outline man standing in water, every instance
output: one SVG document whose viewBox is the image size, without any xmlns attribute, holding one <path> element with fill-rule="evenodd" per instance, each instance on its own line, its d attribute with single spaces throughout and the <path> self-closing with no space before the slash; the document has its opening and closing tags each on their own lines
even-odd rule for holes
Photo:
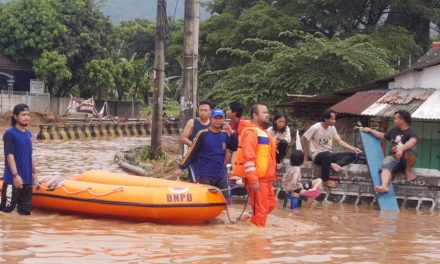
<svg viewBox="0 0 440 264">
<path fill-rule="evenodd" d="M 328 109 L 323 112 L 321 121 L 313 125 L 305 132 L 301 138 L 302 149 L 304 150 L 304 155 L 305 161 L 309 159 L 309 148 L 310 150 L 311 157 L 314 163 L 321 166 L 321 178 L 325 186 L 332 188 L 336 187 L 336 182 L 332 180 L 330 175 L 331 169 L 336 172 L 342 171 L 342 167 L 354 161 L 357 154 L 363 153 L 360 149 L 350 145 L 340 138 L 335 128 L 336 120 L 336 114 L 332 109 Z M 333 142 L 337 143 L 344 148 L 352 152 L 343 152 L 333 153 Z M 307 141 L 310 141 L 310 146 L 307 146 Z"/>
<path fill-rule="evenodd" d="M 225 165 L 226 153 L 234 151 L 237 149 L 237 137 L 235 134 L 229 135 L 226 131 L 222 130 L 225 122 L 225 113 L 220 109 L 213 109 L 211 116 L 210 128 L 199 131 L 192 145 L 192 146 L 179 165 L 179 169 L 173 174 L 177 178 L 183 174 L 183 169 L 185 169 L 191 164 L 197 164 L 197 175 L 196 182 L 214 186 L 220 189 L 227 189 L 227 181 Z"/>
<path fill-rule="evenodd" d="M 376 192 L 388 192 L 390 183 L 393 173 L 401 170 L 406 172 L 407 180 L 410 182 L 415 179 L 413 168 L 416 162 L 417 156 L 416 152 L 417 134 L 410 128 L 411 122 L 411 117 L 410 113 L 404 110 L 400 110 L 394 113 L 394 121 L 395 127 L 388 131 L 387 133 L 383 133 L 370 128 L 363 128 L 363 131 L 372 134 L 376 137 L 383 140 L 391 141 L 393 145 L 390 150 L 391 155 L 386 157 L 383 162 L 381 176 L 382 185 L 374 187 Z"/>
<path fill-rule="evenodd" d="M 266 220 L 269 213 L 276 208 L 276 200 L 272 183 L 276 178 L 276 144 L 274 138 L 270 135 L 266 129 L 269 125 L 269 113 L 266 105 L 261 104 L 257 104 L 251 107 L 251 122 L 239 127 L 239 145 L 233 170 L 233 175 L 242 177 L 247 189 L 249 195 L 248 199 L 253 210 L 251 214 L 244 215 L 241 220 L 245 221 L 251 218 L 252 223 L 263 228 L 266 224 Z"/>
<path fill-rule="evenodd" d="M 198 118 L 188 120 L 180 137 L 180 142 L 186 146 L 187 148 L 191 148 L 193 144 L 193 141 L 196 137 L 199 131 L 209 128 L 210 124 L 211 103 L 208 101 L 200 101 L 198 109 Z M 190 172 L 190 182 L 196 182 L 197 174 L 196 168 L 196 164 L 189 164 Z"/>
<path fill-rule="evenodd" d="M 1 200 L 0 207 L 3 212 L 11 212 L 17 207 L 18 214 L 25 215 L 30 215 L 32 203 L 32 188 L 36 181 L 36 170 L 32 155 L 32 137 L 30 132 L 27 128 L 30 123 L 30 114 L 29 107 L 24 104 L 19 104 L 14 107 L 11 123 L 12 127 L 7 129 L 3 137 L 4 145 L 5 165 Z"/>
</svg>

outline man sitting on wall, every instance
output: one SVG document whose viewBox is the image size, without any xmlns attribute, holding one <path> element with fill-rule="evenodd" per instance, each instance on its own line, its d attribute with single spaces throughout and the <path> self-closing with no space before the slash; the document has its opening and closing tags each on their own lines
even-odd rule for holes
<svg viewBox="0 0 440 264">
<path fill-rule="evenodd" d="M 323 112 L 321 120 L 322 121 L 315 124 L 308 129 L 301 138 L 301 142 L 304 153 L 304 160 L 309 160 L 309 152 L 314 163 L 321 166 L 321 178 L 325 186 L 332 188 L 337 186 L 336 182 L 330 179 L 331 169 L 336 172 L 342 171 L 342 167 L 354 161 L 357 154 L 363 153 L 360 149 L 350 145 L 340 138 L 335 128 L 336 120 L 336 114 L 332 109 L 328 109 Z M 332 149 L 334 141 L 344 148 L 352 152 L 344 152 L 334 153 Z M 307 146 L 307 141 L 310 141 L 310 146 Z"/>
<path fill-rule="evenodd" d="M 404 110 L 399 110 L 394 115 L 394 121 L 395 127 L 390 130 L 386 133 L 383 133 L 370 128 L 363 128 L 363 131 L 372 134 L 376 137 L 383 140 L 391 141 L 393 145 L 390 150 L 390 155 L 385 158 L 382 167 L 381 175 L 382 185 L 374 187 L 376 192 L 388 192 L 389 188 L 388 187 L 392 177 L 392 173 L 402 170 L 404 170 L 409 182 L 413 181 L 415 178 L 413 171 L 417 156 L 416 152 L 417 134 L 410 127 L 411 121 L 411 117 L 410 113 Z"/>
</svg>

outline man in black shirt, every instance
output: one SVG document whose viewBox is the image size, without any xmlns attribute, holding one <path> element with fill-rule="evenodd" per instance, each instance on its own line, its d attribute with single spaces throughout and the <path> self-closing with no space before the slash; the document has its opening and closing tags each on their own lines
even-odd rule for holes
<svg viewBox="0 0 440 264">
<path fill-rule="evenodd" d="M 393 144 L 390 150 L 390 155 L 385 158 L 382 167 L 381 176 L 382 182 L 382 186 L 375 186 L 375 192 L 388 192 L 388 186 L 392 177 L 392 173 L 402 170 L 405 170 L 408 181 L 412 182 L 415 178 L 413 171 L 417 156 L 416 151 L 417 136 L 414 130 L 410 129 L 411 117 L 410 113 L 404 110 L 399 110 L 394 115 L 394 119 L 395 127 L 390 130 L 386 133 L 383 133 L 370 128 L 364 128 L 363 131 L 372 134 L 380 139 L 384 139 L 392 142 Z"/>
</svg>

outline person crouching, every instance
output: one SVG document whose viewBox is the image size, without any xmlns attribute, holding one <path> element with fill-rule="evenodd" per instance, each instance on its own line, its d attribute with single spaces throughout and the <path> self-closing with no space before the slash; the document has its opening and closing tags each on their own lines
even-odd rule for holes
<svg viewBox="0 0 440 264">
<path fill-rule="evenodd" d="M 304 184 L 301 183 L 301 166 L 304 162 L 304 155 L 303 151 L 299 150 L 295 150 L 291 153 L 290 160 L 290 165 L 287 170 L 282 180 L 282 187 L 287 196 L 289 194 L 294 197 L 306 201 L 305 206 L 307 207 L 313 204 L 314 199 L 320 196 L 320 190 L 319 190 L 322 185 L 322 179 L 318 178 L 308 182 Z"/>
</svg>

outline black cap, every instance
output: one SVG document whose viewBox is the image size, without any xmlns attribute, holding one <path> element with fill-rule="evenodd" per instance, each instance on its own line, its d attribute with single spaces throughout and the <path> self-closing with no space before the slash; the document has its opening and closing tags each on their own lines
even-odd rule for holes
<svg viewBox="0 0 440 264">
<path fill-rule="evenodd" d="M 14 115 L 19 115 L 21 111 L 22 112 L 25 111 L 29 111 L 29 106 L 28 106 L 25 104 L 18 104 L 14 107 L 13 112 Z"/>
</svg>

